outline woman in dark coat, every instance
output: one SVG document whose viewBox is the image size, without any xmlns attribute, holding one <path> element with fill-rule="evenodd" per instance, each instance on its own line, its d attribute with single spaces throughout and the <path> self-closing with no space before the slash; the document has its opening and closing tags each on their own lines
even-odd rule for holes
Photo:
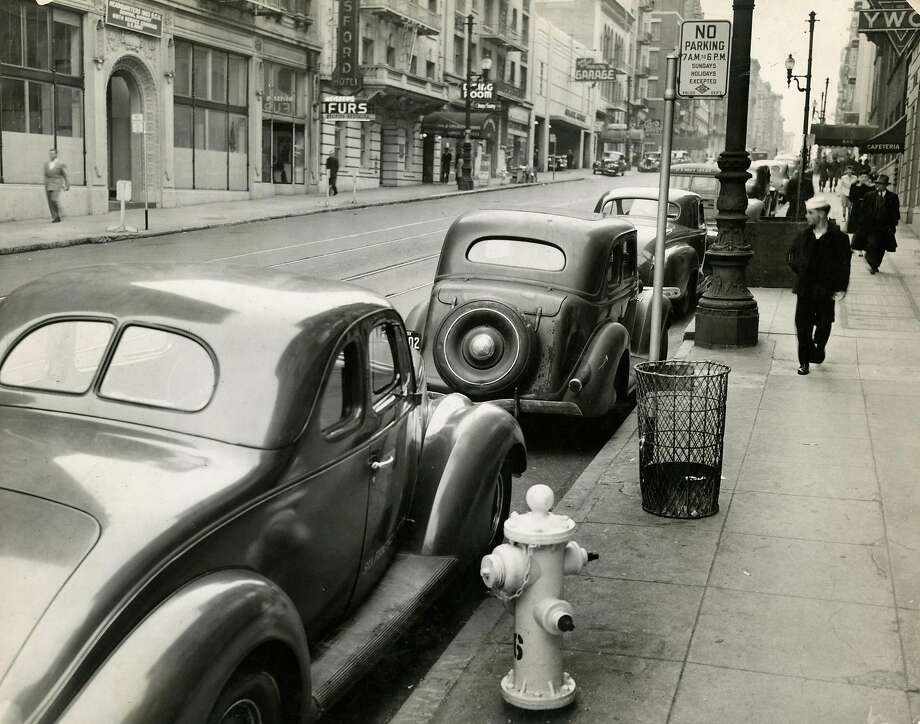
<svg viewBox="0 0 920 724">
<path fill-rule="evenodd" d="M 851 243 L 851 249 L 858 252 L 861 257 L 867 246 L 867 232 L 863 207 L 863 198 L 874 189 L 869 178 L 868 172 L 860 170 L 858 182 L 851 186 L 850 195 L 851 208 L 848 219 L 848 230 L 854 234 Z"/>
</svg>

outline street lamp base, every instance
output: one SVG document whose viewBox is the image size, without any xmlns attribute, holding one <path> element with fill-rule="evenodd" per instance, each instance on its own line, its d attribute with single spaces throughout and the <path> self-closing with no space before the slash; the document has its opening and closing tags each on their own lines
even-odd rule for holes
<svg viewBox="0 0 920 724">
<path fill-rule="evenodd" d="M 747 249 L 741 250 L 711 250 L 707 252 L 707 259 L 712 266 L 713 274 L 707 291 L 699 302 L 696 314 L 694 342 L 696 346 L 705 348 L 724 347 L 745 347 L 756 346 L 758 339 L 759 317 L 758 304 L 744 282 L 745 269 L 754 252 Z"/>
<path fill-rule="evenodd" d="M 463 191 L 467 191 L 474 189 L 473 177 L 465 177 L 461 176 L 458 180 L 458 190 Z"/>
</svg>

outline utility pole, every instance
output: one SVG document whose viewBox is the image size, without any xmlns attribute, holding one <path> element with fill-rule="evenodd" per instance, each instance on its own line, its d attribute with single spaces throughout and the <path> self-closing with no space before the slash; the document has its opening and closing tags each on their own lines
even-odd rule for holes
<svg viewBox="0 0 920 724">
<path fill-rule="evenodd" d="M 821 112 L 820 120 L 821 124 L 825 124 L 826 120 L 826 106 L 828 93 L 829 83 L 829 79 L 830 78 L 826 77 L 825 84 L 825 89 L 822 93 L 822 97 Z"/>
<path fill-rule="evenodd" d="M 458 182 L 458 190 L 473 190 L 472 167 L 471 118 L 472 68 L 471 43 L 474 20 L 474 16 L 470 13 L 466 20 L 467 31 L 466 44 L 466 74 L 465 123 L 461 178 Z"/>
<path fill-rule="evenodd" d="M 626 114 L 626 159 L 628 166 L 632 167 L 632 148 L 631 137 L 632 97 L 631 91 L 632 83 L 632 75 L 627 73 L 627 94 L 626 103 L 627 107 Z"/>
</svg>

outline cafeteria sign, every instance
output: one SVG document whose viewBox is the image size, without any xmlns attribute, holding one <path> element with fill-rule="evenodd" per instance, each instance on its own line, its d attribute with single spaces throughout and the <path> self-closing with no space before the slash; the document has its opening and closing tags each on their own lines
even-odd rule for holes
<svg viewBox="0 0 920 724">
<path fill-rule="evenodd" d="M 162 13 L 121 0 L 108 0 L 106 19 L 108 25 L 126 30 L 149 35 L 156 37 L 161 37 L 162 33 L 163 17 Z"/>
</svg>

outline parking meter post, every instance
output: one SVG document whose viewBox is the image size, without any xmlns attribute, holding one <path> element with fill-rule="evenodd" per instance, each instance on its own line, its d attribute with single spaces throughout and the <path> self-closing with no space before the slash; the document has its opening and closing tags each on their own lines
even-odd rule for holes
<svg viewBox="0 0 920 724">
<path fill-rule="evenodd" d="M 148 191 L 147 164 L 146 166 L 147 156 L 147 140 L 146 125 L 142 136 L 143 142 L 143 157 L 142 162 L 143 166 L 144 188 L 144 208 L 145 230 L 149 230 L 148 207 Z"/>
<path fill-rule="evenodd" d="M 664 123 L 662 131 L 662 152 L 659 175 L 659 195 L 653 277 L 653 290 L 651 314 L 651 327 L 649 343 L 649 359 L 653 362 L 659 361 L 661 348 L 661 338 L 660 331 L 662 327 L 664 274 L 665 262 L 665 241 L 667 229 L 667 216 L 674 110 L 676 95 L 677 62 L 678 56 L 674 53 L 667 55 L 666 86 L 664 96 Z"/>
</svg>

